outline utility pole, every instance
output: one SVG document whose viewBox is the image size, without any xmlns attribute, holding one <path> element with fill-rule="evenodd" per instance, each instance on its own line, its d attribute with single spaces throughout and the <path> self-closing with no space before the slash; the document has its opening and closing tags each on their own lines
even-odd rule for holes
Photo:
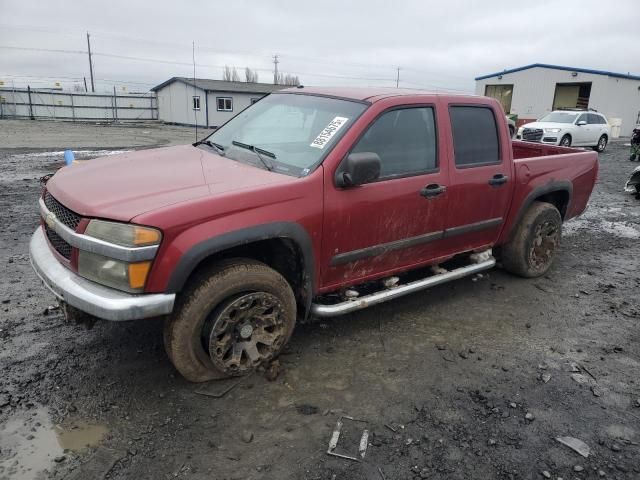
<svg viewBox="0 0 640 480">
<path fill-rule="evenodd" d="M 399 88 L 400 71 L 400 67 L 397 67 L 397 73 L 396 84 L 396 88 Z"/>
<path fill-rule="evenodd" d="M 90 77 L 92 89 L 92 92 L 95 93 L 94 80 L 91 49 L 90 42 L 90 36 L 88 32 L 87 33 L 87 37 L 88 53 L 90 72 Z"/>
<path fill-rule="evenodd" d="M 278 56 L 277 54 L 273 56 L 274 70 L 274 84 L 278 84 L 278 67 L 279 59 L 278 61 Z"/>
</svg>

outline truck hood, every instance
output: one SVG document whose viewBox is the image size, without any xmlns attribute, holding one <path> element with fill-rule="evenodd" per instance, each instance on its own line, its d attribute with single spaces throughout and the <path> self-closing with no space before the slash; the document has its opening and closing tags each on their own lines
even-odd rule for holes
<svg viewBox="0 0 640 480">
<path fill-rule="evenodd" d="M 292 182 L 295 178 L 224 158 L 214 153 L 188 145 L 139 151 L 91 160 L 60 169 L 47 183 L 47 190 L 61 203 L 82 216 L 128 221 L 141 214 L 170 205 L 206 196 L 217 195 L 236 190 L 253 188 L 270 184 Z"/>
<path fill-rule="evenodd" d="M 550 128 L 555 128 L 566 129 L 573 125 L 569 123 L 544 122 L 533 122 L 526 124 L 522 125 L 522 128 L 543 128 L 541 129 Z"/>
</svg>

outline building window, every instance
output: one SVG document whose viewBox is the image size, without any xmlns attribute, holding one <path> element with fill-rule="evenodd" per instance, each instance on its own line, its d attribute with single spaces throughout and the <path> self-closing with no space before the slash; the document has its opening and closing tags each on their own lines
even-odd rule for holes
<svg viewBox="0 0 640 480">
<path fill-rule="evenodd" d="M 486 85 L 485 90 L 485 96 L 493 98 L 499 101 L 503 108 L 506 114 L 511 113 L 511 108 L 513 89 L 513 84 L 509 85 L 502 84 L 500 85 Z"/>
<path fill-rule="evenodd" d="M 260 98 L 251 98 L 250 101 L 251 104 L 254 104 L 260 100 Z"/>
<path fill-rule="evenodd" d="M 217 102 L 217 111 L 232 112 L 233 110 L 233 99 L 230 97 L 218 97 L 216 98 Z"/>
<path fill-rule="evenodd" d="M 193 110 L 200 110 L 200 96 L 193 96 L 192 99 Z"/>
</svg>

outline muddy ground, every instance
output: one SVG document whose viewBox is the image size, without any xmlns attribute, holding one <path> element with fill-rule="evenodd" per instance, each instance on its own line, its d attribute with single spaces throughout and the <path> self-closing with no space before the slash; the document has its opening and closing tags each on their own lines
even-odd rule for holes
<svg viewBox="0 0 640 480">
<path fill-rule="evenodd" d="M 238 383 L 189 384 L 177 374 L 163 353 L 161 322 L 99 323 L 91 330 L 65 323 L 53 297 L 42 286 L 28 263 L 28 238 L 37 225 L 38 177 L 54 170 L 64 148 L 111 151 L 190 141 L 194 132 L 174 127 L 86 127 L 53 122 L 0 122 L 0 267 L 0 478 L 215 479 L 533 479 L 640 478 L 640 267 L 640 202 L 621 190 L 631 168 L 623 142 L 612 143 L 600 158 L 600 179 L 586 215 L 566 225 L 562 249 L 549 275 L 535 280 L 519 279 L 496 269 L 475 280 L 468 278 L 334 320 L 299 326 L 281 360 L 281 373 L 273 382 L 257 374 Z M 354 454 L 363 429 L 369 429 L 369 446 L 361 463 L 326 455 L 332 430 L 340 415 L 350 415 L 365 422 L 346 422 L 338 451 Z M 566 436 L 581 439 L 591 450 L 586 459 L 554 439 Z"/>
</svg>

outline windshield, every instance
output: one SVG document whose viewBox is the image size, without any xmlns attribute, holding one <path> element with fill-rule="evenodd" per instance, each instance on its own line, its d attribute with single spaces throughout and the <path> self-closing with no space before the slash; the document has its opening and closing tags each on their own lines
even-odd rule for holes
<svg viewBox="0 0 640 480">
<path fill-rule="evenodd" d="M 358 102 L 300 94 L 271 94 L 243 111 L 207 138 L 207 140 L 216 144 L 224 149 L 224 155 L 228 158 L 262 166 L 259 155 L 269 154 L 268 162 L 276 172 L 299 176 L 304 176 L 317 166 L 324 156 L 348 129 L 367 106 Z"/>
<path fill-rule="evenodd" d="M 566 112 L 551 112 L 539 120 L 540 122 L 563 123 L 573 123 L 576 118 L 580 113 Z"/>
</svg>

